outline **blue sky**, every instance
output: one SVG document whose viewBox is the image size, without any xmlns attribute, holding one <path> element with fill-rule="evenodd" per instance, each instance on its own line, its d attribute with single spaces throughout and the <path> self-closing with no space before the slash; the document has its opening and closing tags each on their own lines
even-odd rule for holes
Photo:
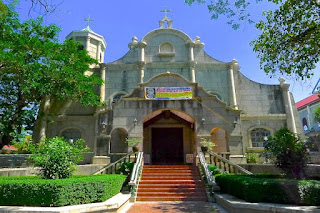
<svg viewBox="0 0 320 213">
<path fill-rule="evenodd" d="M 183 0 L 92 0 L 88 1 L 82 0 L 52 0 L 55 2 L 61 3 L 54 13 L 45 16 L 45 24 L 54 23 L 61 27 L 60 42 L 73 30 L 80 30 L 86 27 L 86 22 L 83 20 L 90 15 L 93 20 L 90 24 L 91 29 L 105 38 L 107 45 L 105 56 L 105 62 L 110 62 L 116 60 L 124 55 L 128 50 L 128 45 L 134 35 L 140 40 L 144 35 L 158 27 L 158 21 L 162 19 L 164 14 L 160 12 L 165 6 L 172 11 L 167 16 L 173 20 L 173 27 L 183 31 L 193 39 L 200 35 L 201 41 L 205 43 L 204 50 L 215 59 L 226 62 L 231 62 L 235 57 L 241 67 L 241 72 L 250 79 L 257 82 L 267 84 L 278 84 L 279 75 L 275 78 L 270 79 L 259 67 L 259 60 L 248 43 L 258 37 L 259 33 L 252 24 L 243 24 L 239 30 L 233 30 L 230 26 L 226 24 L 226 19 L 212 20 L 208 11 L 206 5 L 195 4 L 191 6 L 186 5 Z M 319 67 L 315 72 L 315 76 L 311 79 L 303 82 L 299 81 L 293 81 L 291 77 L 285 77 L 290 85 L 290 91 L 294 94 L 295 102 L 309 96 L 320 75 Z M 249 10 L 254 20 L 261 20 L 261 11 L 276 7 L 268 3 L 260 3 L 254 4 L 249 8 Z M 22 20 L 32 17 L 36 17 L 37 13 L 33 12 L 29 14 L 30 4 L 30 0 L 22 0 L 17 10 L 21 15 Z"/>
</svg>

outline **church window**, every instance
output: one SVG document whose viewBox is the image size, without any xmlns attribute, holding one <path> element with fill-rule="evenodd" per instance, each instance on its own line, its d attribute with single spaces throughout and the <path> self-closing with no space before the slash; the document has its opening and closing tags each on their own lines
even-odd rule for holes
<svg viewBox="0 0 320 213">
<path fill-rule="evenodd" d="M 164 42 L 166 43 L 162 43 L 160 46 L 160 51 L 158 52 L 163 53 L 172 53 L 174 52 L 174 48 L 172 44 L 168 42 Z"/>
<path fill-rule="evenodd" d="M 308 128 L 308 123 L 306 119 L 307 118 L 303 118 L 302 120 L 302 124 L 305 131 L 306 131 L 310 128 Z"/>
<path fill-rule="evenodd" d="M 117 128 L 113 130 L 111 134 L 110 145 L 110 152 L 113 153 L 127 153 L 128 151 L 128 145 L 126 142 L 126 140 L 128 136 L 128 134 L 126 130 L 121 128 Z"/>
<path fill-rule="evenodd" d="M 265 143 L 270 135 L 270 131 L 267 130 L 262 128 L 255 128 L 257 129 L 253 129 L 250 134 L 251 137 L 252 147 L 264 147 Z"/>
<path fill-rule="evenodd" d="M 70 142 L 74 142 L 79 139 L 81 138 L 81 131 L 75 128 L 69 128 L 71 129 L 67 129 L 62 132 L 61 136 L 65 138 L 65 140 L 66 140 Z"/>
</svg>

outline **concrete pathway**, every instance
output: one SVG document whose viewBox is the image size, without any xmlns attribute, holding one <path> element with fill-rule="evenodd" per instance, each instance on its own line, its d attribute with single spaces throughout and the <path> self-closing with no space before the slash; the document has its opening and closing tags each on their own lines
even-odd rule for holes
<svg viewBox="0 0 320 213">
<path fill-rule="evenodd" d="M 224 212 L 226 211 L 216 210 L 216 205 L 208 202 L 137 202 L 128 206 L 128 210 L 124 210 L 124 212 L 129 213 L 199 213 L 213 213 Z"/>
</svg>

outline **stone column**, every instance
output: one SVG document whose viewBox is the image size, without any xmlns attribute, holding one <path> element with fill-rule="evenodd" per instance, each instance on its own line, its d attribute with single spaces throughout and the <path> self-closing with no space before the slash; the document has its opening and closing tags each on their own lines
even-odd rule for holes
<svg viewBox="0 0 320 213">
<path fill-rule="evenodd" d="M 102 43 L 100 42 L 98 42 L 97 50 L 96 54 L 96 58 L 100 64 L 101 61 L 100 56 Z"/>
<path fill-rule="evenodd" d="M 140 42 L 139 44 L 138 42 L 138 47 L 140 47 L 140 62 L 139 60 L 138 65 L 140 72 L 140 83 L 143 83 L 144 81 L 144 77 L 145 61 L 145 51 L 146 43 L 144 42 Z"/>
<path fill-rule="evenodd" d="M 234 74 L 234 69 L 235 69 L 239 70 L 239 66 L 238 65 L 237 60 L 233 59 L 233 60 L 229 68 L 230 82 L 231 84 L 232 104 L 234 108 L 234 109 L 238 110 L 237 100 L 235 87 Z"/>
<path fill-rule="evenodd" d="M 86 49 L 89 53 L 90 41 L 91 37 L 90 39 L 89 35 L 86 39 Z"/>
<path fill-rule="evenodd" d="M 297 133 L 297 131 L 293 109 L 291 97 L 289 90 L 289 87 L 290 85 L 286 83 L 284 78 L 280 78 L 280 86 L 282 90 L 283 99 L 285 107 L 285 109 L 287 116 L 287 123 L 288 127 L 293 133 Z"/>
<path fill-rule="evenodd" d="M 100 64 L 101 73 L 101 77 L 104 82 L 103 83 L 100 87 L 100 101 L 103 102 L 105 101 L 105 88 L 106 72 L 106 64 Z"/>
<path fill-rule="evenodd" d="M 140 78 L 139 82 L 142 83 L 144 82 L 144 74 L 145 66 L 145 62 L 140 61 L 138 62 L 137 63 L 138 67 L 140 71 Z"/>
<path fill-rule="evenodd" d="M 189 52 L 189 64 L 190 74 L 191 82 L 195 83 L 196 79 L 195 72 L 195 65 L 197 64 L 194 60 L 194 45 L 196 45 L 192 42 L 190 42 L 189 44 L 188 42 Z"/>
</svg>

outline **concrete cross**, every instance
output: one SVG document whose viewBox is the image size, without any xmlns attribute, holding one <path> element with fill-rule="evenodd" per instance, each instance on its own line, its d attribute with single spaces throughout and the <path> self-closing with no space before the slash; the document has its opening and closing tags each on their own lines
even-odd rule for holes
<svg viewBox="0 0 320 213">
<path fill-rule="evenodd" d="M 87 27 L 89 27 L 89 22 L 94 20 L 92 19 L 91 18 L 89 14 L 88 18 L 84 19 L 87 23 Z"/>
<path fill-rule="evenodd" d="M 166 6 L 165 5 L 165 10 L 162 10 L 160 11 L 165 13 L 165 17 L 169 11 L 170 12 L 172 11 L 170 10 L 168 10 Z"/>
</svg>

